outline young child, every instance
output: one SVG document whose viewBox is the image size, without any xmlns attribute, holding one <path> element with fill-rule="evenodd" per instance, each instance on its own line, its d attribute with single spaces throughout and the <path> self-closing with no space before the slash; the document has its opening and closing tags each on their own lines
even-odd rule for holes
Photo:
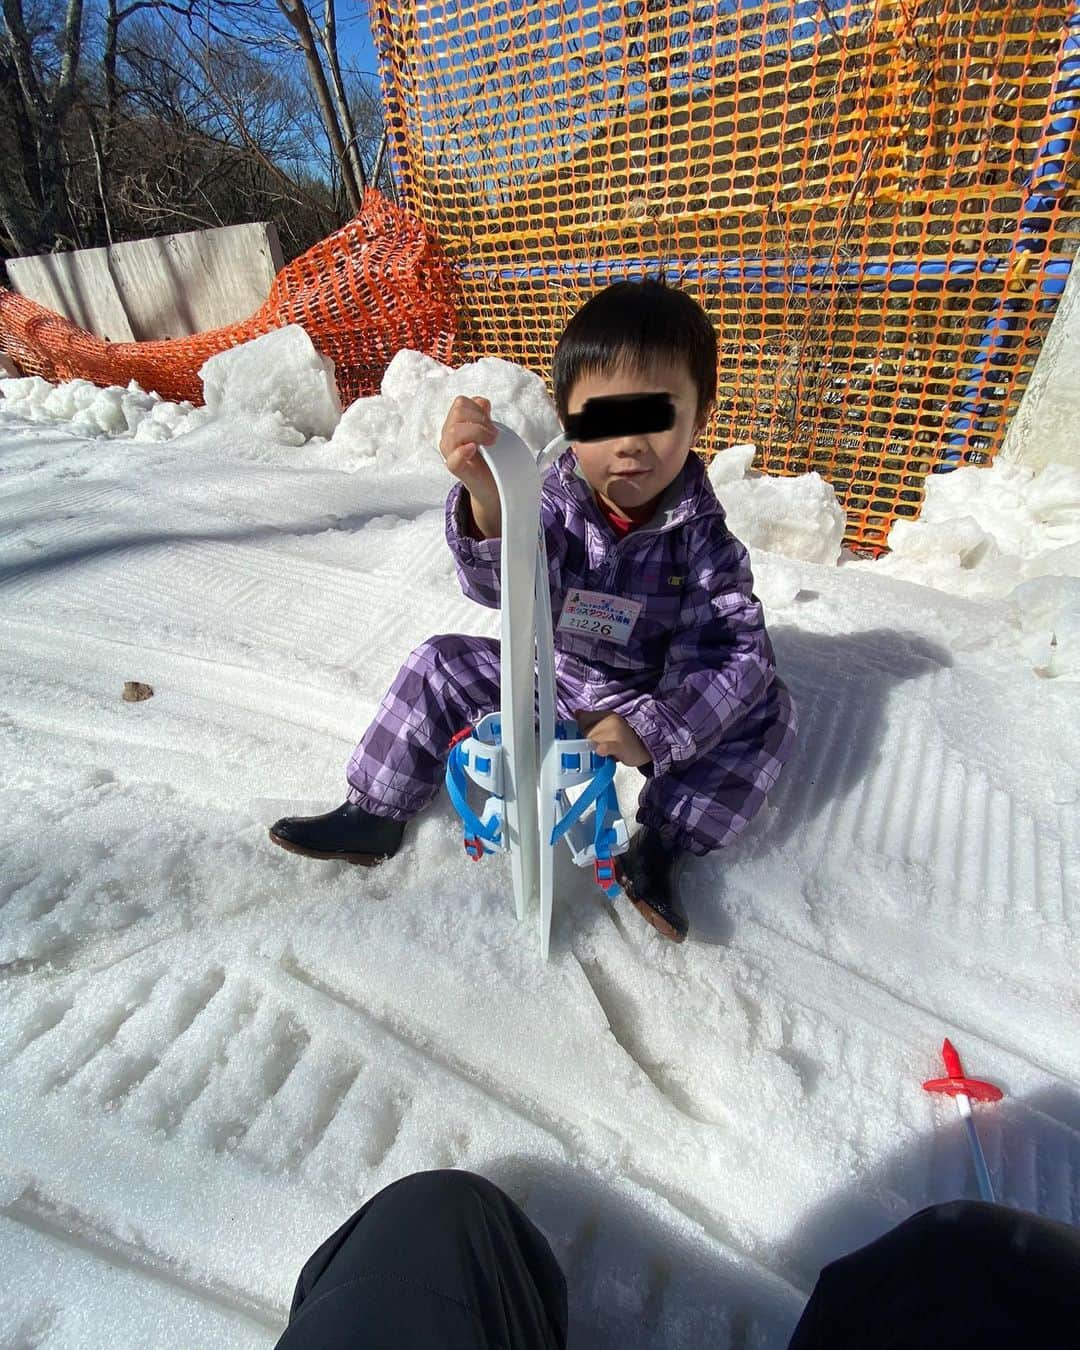
<svg viewBox="0 0 1080 1350">
<path fill-rule="evenodd" d="M 635 907 L 665 937 L 681 943 L 689 927 L 675 888 L 679 853 L 705 854 L 731 842 L 759 810 L 793 747 L 798 722 L 787 688 L 777 675 L 745 548 L 731 533 L 694 446 L 708 420 L 716 390 L 716 341 L 708 316 L 689 296 L 658 282 L 619 282 L 595 295 L 574 315 L 556 347 L 553 378 L 557 411 L 564 425 L 591 400 L 616 395 L 669 394 L 676 414 L 671 429 L 572 444 L 544 479 L 541 511 L 548 553 L 555 636 L 558 718 L 574 718 L 597 750 L 645 774 L 631 849 L 615 860 L 618 880 Z M 280 819 L 269 831 L 274 843 L 305 856 L 371 864 L 395 854 L 407 822 L 439 793 L 451 738 L 499 704 L 499 643 L 492 639 L 448 634 L 425 641 L 406 661 L 347 766 L 348 800 L 325 816 Z M 489 607 L 499 606 L 500 507 L 494 480 L 478 449 L 496 440 L 488 399 L 457 398 L 447 414 L 438 448 L 457 483 L 447 497 L 446 532 L 464 594 Z M 624 617 L 615 636 L 600 638 L 559 624 L 572 589 L 610 596 Z"/>
</svg>

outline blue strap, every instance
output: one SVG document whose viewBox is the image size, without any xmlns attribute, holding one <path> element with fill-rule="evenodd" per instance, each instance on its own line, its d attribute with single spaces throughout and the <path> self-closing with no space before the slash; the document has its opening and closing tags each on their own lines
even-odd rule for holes
<svg viewBox="0 0 1080 1350">
<path fill-rule="evenodd" d="M 577 799 L 554 828 L 550 842 L 553 846 L 585 813 L 609 788 L 613 791 L 612 787 L 615 771 L 615 759 L 605 758 L 586 789 Z"/>
<path fill-rule="evenodd" d="M 467 783 L 462 761 L 462 742 L 451 747 L 447 763 L 446 774 L 446 785 L 449 796 L 464 824 L 466 837 L 478 837 L 493 843 L 500 842 L 499 822 L 497 818 L 485 825 L 471 808 L 467 796 Z"/>
<path fill-rule="evenodd" d="M 595 823 L 594 850 L 596 858 L 603 862 L 611 858 L 611 847 L 616 839 L 616 831 L 612 826 L 604 824 L 613 814 L 614 804 L 605 799 L 603 803 L 598 803 Z"/>
<path fill-rule="evenodd" d="M 616 830 L 610 822 L 618 816 L 618 803 L 613 781 L 609 781 L 607 788 L 596 804 L 594 842 L 595 867 L 594 872 L 597 881 L 609 899 L 614 900 L 623 893 L 618 883 L 612 860 L 611 847 L 616 840 Z"/>
<path fill-rule="evenodd" d="M 610 822 L 618 816 L 618 800 L 614 783 L 610 783 L 597 806 L 597 818 L 593 840 L 593 851 L 597 860 L 594 870 L 599 885 L 609 900 L 617 899 L 622 893 L 622 887 L 617 883 L 612 854 L 612 846 L 616 840 L 616 830 Z"/>
</svg>

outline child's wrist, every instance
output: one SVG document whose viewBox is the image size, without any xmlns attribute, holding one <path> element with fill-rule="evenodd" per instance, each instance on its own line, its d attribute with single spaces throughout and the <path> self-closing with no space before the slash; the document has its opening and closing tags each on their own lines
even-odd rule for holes
<svg viewBox="0 0 1080 1350">
<path fill-rule="evenodd" d="M 499 536 L 501 527 L 501 508 L 497 500 L 493 506 L 466 489 L 466 499 L 472 524 L 481 538 L 486 539 Z"/>
</svg>

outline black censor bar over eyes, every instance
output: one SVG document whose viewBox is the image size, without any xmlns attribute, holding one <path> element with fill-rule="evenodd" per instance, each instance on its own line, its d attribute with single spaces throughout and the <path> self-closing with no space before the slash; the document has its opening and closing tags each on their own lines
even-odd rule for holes
<svg viewBox="0 0 1080 1350">
<path fill-rule="evenodd" d="M 667 393 L 614 395 L 587 399 L 580 413 L 566 416 L 565 435 L 570 441 L 583 442 L 603 440 L 630 435 L 668 431 L 674 426 L 676 414 L 671 396 Z"/>
</svg>

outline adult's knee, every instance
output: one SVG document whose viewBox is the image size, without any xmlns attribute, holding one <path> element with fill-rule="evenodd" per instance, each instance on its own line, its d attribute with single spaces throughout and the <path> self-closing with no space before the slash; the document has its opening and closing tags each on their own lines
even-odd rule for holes
<svg viewBox="0 0 1080 1350">
<path fill-rule="evenodd" d="M 1033 1225 L 1037 1228 L 1045 1222 L 1036 1216 L 1001 1205 L 971 1200 L 954 1200 L 935 1204 L 917 1212 L 898 1226 L 895 1232 L 932 1258 L 939 1251 L 949 1257 L 962 1244 L 970 1249 L 973 1244 L 985 1243 L 991 1246 L 1013 1242 L 1016 1233 Z"/>
<path fill-rule="evenodd" d="M 456 1209 L 478 1197 L 487 1201 L 494 1194 L 501 1194 L 493 1184 L 482 1177 L 464 1170 L 454 1169 L 439 1169 L 414 1173 L 387 1187 L 387 1193 L 393 1191 L 402 1199 L 430 1206 L 433 1213 Z"/>
<path fill-rule="evenodd" d="M 971 1201 L 956 1201 L 925 1208 L 879 1239 L 825 1268 L 788 1350 L 859 1350 L 885 1343 L 900 1350 L 946 1345 L 984 1350 L 1015 1350 L 1019 1346 L 1056 1344 L 1061 1327 L 1080 1323 L 1080 1232 L 1065 1225 L 1003 1206 Z"/>
</svg>

